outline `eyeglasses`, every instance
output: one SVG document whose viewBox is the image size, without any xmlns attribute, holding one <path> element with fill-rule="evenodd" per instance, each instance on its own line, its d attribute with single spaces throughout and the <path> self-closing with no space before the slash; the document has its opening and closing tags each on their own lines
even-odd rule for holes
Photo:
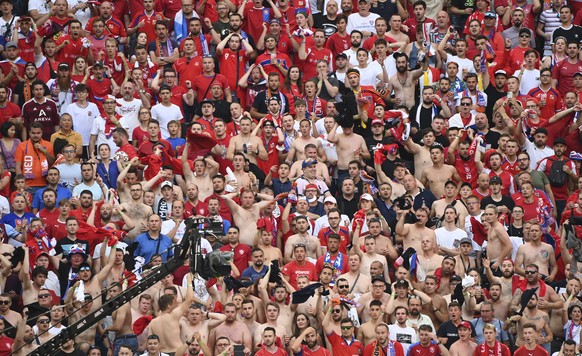
<svg viewBox="0 0 582 356">
<path fill-rule="evenodd" d="M 337 288 L 340 289 L 345 289 L 349 288 L 349 285 L 338 285 Z"/>
<path fill-rule="evenodd" d="M 341 309 L 333 309 L 332 312 L 335 313 L 340 313 L 341 311 Z"/>
<path fill-rule="evenodd" d="M 41 299 L 42 299 L 50 297 L 50 294 L 44 294 L 40 295 L 39 293 L 38 298 Z"/>
<path fill-rule="evenodd" d="M 36 321 L 40 324 L 47 324 L 51 321 L 48 319 L 44 319 Z"/>
<path fill-rule="evenodd" d="M 521 38 L 530 38 L 530 35 L 524 34 L 519 36 Z"/>
<path fill-rule="evenodd" d="M 465 103 L 461 103 L 460 106 L 471 106 L 472 104 L 473 103 L 463 102 Z"/>
<path fill-rule="evenodd" d="M 533 274 L 531 275 L 538 273 L 537 271 L 527 270 L 525 272 L 526 276 L 528 274 Z"/>
<path fill-rule="evenodd" d="M 83 266 L 85 267 L 81 267 L 80 270 L 81 271 L 90 271 L 90 267 L 88 266 Z"/>
<path fill-rule="evenodd" d="M 352 329 L 353 326 L 341 326 L 341 330 L 348 330 Z"/>
<path fill-rule="evenodd" d="M 63 150 L 63 153 L 75 153 L 75 151 L 73 150 Z"/>
<path fill-rule="evenodd" d="M 0 305 L 9 305 L 11 302 L 8 300 L 3 300 L 5 301 L 0 301 Z"/>
</svg>

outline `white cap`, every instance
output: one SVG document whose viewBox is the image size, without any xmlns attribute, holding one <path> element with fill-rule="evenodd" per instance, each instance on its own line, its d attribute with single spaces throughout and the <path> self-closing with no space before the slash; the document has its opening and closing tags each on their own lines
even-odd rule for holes
<svg viewBox="0 0 582 356">
<path fill-rule="evenodd" d="M 324 199 L 324 203 L 330 202 L 336 204 L 337 204 L 337 200 L 332 196 L 329 196 Z"/>
<path fill-rule="evenodd" d="M 361 195 L 360 200 L 363 200 L 374 201 L 373 197 L 369 194 L 367 193 L 365 193 Z"/>
<path fill-rule="evenodd" d="M 166 181 L 168 180 L 161 182 L 160 188 L 163 189 L 165 187 L 170 186 L 168 187 L 173 188 L 173 183 L 170 181 Z"/>
</svg>

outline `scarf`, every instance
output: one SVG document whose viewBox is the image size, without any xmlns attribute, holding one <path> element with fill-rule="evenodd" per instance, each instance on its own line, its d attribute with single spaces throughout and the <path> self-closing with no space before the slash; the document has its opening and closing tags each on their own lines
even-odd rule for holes
<svg viewBox="0 0 582 356">
<path fill-rule="evenodd" d="M 573 321 L 570 321 L 570 324 L 568 328 L 567 329 L 566 336 L 566 340 L 574 340 L 575 331 L 576 327 L 578 329 L 580 329 L 580 323 L 579 325 L 575 325 Z M 580 330 L 578 330 L 578 333 L 580 333 Z"/>
<path fill-rule="evenodd" d="M 422 109 L 422 104 L 418 106 L 416 112 L 415 119 L 418 125 L 420 126 L 421 122 L 421 118 L 420 116 Z M 438 110 L 435 104 L 433 102 L 432 107 L 431 122 L 437 114 L 438 116 Z"/>
<path fill-rule="evenodd" d="M 28 101 L 32 98 L 31 85 L 32 84 L 27 81 L 23 83 L 23 90 L 24 102 Z"/>
<path fill-rule="evenodd" d="M 329 251 L 328 251 L 325 256 L 323 261 L 324 265 L 328 265 L 333 267 L 334 269 L 335 267 L 334 279 L 342 273 L 343 267 L 343 254 L 339 251 L 334 261 L 332 263 L 331 259 L 331 255 Z M 336 273 L 340 273 L 338 274 L 336 276 Z"/>
<path fill-rule="evenodd" d="M 477 106 L 481 107 L 485 107 L 486 105 L 486 100 L 482 92 L 478 90 L 476 90 L 477 102 Z M 467 88 L 463 90 L 461 98 L 462 97 L 472 97 L 472 96 L 468 88 Z"/>
<path fill-rule="evenodd" d="M 527 280 L 525 279 L 521 279 L 520 281 L 516 283 L 514 279 L 513 284 L 516 284 L 516 289 L 520 289 L 523 292 L 528 289 L 531 289 L 529 288 L 528 287 Z M 539 290 L 538 288 L 539 296 L 540 298 L 544 297 L 547 291 L 547 286 L 544 282 L 540 280 L 539 283 Z"/>
<path fill-rule="evenodd" d="M 38 160 L 41 165 L 41 175 L 45 177 L 48 173 L 49 164 L 46 157 L 43 153 L 41 158 L 38 150 L 35 148 L 33 143 L 29 140 L 27 143 L 24 158 L 24 162 L 33 162 L 34 166 L 34 158 L 28 154 L 29 148 L 29 144 L 32 144 L 32 149 L 36 154 Z M 24 166 L 23 169 L 23 173 L 26 179 L 34 179 L 35 177 L 32 167 L 28 167 Z M 27 159 L 28 156 L 31 159 Z"/>
<path fill-rule="evenodd" d="M 104 133 L 107 139 L 111 139 L 113 132 L 117 127 L 121 118 L 121 116 L 115 113 L 115 117 L 117 121 L 116 123 L 113 123 L 109 117 L 109 116 L 104 117 L 105 120 L 105 124 Z"/>
<path fill-rule="evenodd" d="M 386 356 L 391 356 L 395 355 L 394 341 L 390 340 L 388 341 L 388 345 L 385 347 L 379 344 L 377 340 L 373 342 L 373 355 L 376 356 L 381 356 L 379 355 Z"/>
<path fill-rule="evenodd" d="M 156 47 L 156 53 L 158 57 L 164 56 L 163 55 L 163 49 L 160 41 L 158 40 L 155 41 Z M 173 47 L 170 38 L 166 39 L 167 56 L 171 56 L 171 55 L 173 51 Z"/>
<path fill-rule="evenodd" d="M 199 38 L 201 43 L 203 55 L 205 56 L 210 54 L 208 45 L 206 37 L 201 31 L 199 35 Z"/>
</svg>

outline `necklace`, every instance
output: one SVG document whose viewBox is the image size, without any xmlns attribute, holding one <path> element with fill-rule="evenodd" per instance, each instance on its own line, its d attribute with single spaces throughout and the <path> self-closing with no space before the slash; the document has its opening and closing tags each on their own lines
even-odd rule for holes
<svg viewBox="0 0 582 356">
<path fill-rule="evenodd" d="M 404 86 L 407 80 L 408 74 L 408 72 L 406 72 L 404 81 L 401 81 L 400 77 L 397 74 L 397 78 L 399 82 L 402 86 Z"/>
</svg>

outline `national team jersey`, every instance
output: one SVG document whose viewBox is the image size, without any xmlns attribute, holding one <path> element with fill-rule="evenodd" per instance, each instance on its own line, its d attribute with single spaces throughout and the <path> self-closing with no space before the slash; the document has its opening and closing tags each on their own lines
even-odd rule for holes
<svg viewBox="0 0 582 356">
<path fill-rule="evenodd" d="M 348 34 L 342 37 L 337 31 L 327 39 L 326 46 L 333 53 L 337 54 L 342 53 L 350 48 L 351 44 L 350 35 Z"/>
<path fill-rule="evenodd" d="M 246 72 L 246 66 L 248 61 L 248 57 L 246 55 L 246 50 L 242 49 L 238 51 L 234 51 L 229 48 L 225 48 L 222 54 L 219 58 L 219 64 L 221 73 L 229 74 L 226 77 L 228 83 L 231 88 L 235 88 L 238 87 L 238 81 Z"/>
<path fill-rule="evenodd" d="M 539 101 L 545 101 L 546 103 L 543 107 L 539 107 L 540 113 L 541 113 L 540 118 L 542 120 L 547 120 L 553 116 L 557 112 L 563 108 L 563 102 L 561 94 L 555 89 L 551 87 L 546 93 L 539 87 L 530 90 L 528 95 L 535 98 Z"/>
<path fill-rule="evenodd" d="M 411 345 L 408 351 L 407 355 L 422 356 L 440 356 L 441 352 L 439 346 L 435 343 L 431 341 L 430 345 L 425 347 L 420 344 L 420 342 Z"/>
<path fill-rule="evenodd" d="M 268 24 L 271 18 L 274 18 L 274 14 L 272 10 L 268 8 L 264 7 L 260 8 L 255 8 L 253 2 L 248 2 L 244 10 L 244 19 L 243 30 L 254 39 L 258 39 L 261 37 L 263 28 L 260 24 L 264 22 Z"/>
<path fill-rule="evenodd" d="M 285 78 L 283 74 L 275 65 L 271 64 L 271 60 L 273 59 L 277 60 L 284 69 L 288 70 L 292 63 L 289 56 L 287 54 L 281 53 L 278 51 L 274 54 L 272 54 L 265 52 L 257 57 L 256 61 L 256 65 L 261 65 L 266 73 L 276 72 L 280 74 L 281 78 Z"/>
<path fill-rule="evenodd" d="M 334 356 L 345 356 L 362 355 L 364 351 L 364 347 L 362 343 L 358 340 L 354 338 L 350 341 L 348 341 L 333 331 L 332 333 L 326 336 L 328 340 L 331 345 Z"/>
<path fill-rule="evenodd" d="M 303 72 L 303 76 L 304 80 L 308 80 L 317 77 L 317 62 L 322 60 L 327 62 L 329 70 L 333 72 L 333 56 L 331 50 L 325 47 L 318 49 L 314 46 L 312 47 L 306 48 L 307 52 L 307 57 L 304 61 L 300 61 L 299 66 Z"/>
<path fill-rule="evenodd" d="M 554 66 L 552 70 L 552 79 L 558 80 L 559 84 L 557 88 L 561 95 L 565 96 L 566 93 L 570 91 L 574 91 L 573 78 L 575 74 L 582 71 L 582 61 L 579 60 L 574 64 L 569 63 L 568 59 L 565 59 Z"/>
<path fill-rule="evenodd" d="M 507 171 L 508 172 L 513 176 L 514 176 L 521 172 L 518 165 L 518 161 L 517 159 L 513 162 L 508 161 L 505 157 L 501 167 L 503 171 Z"/>
</svg>

